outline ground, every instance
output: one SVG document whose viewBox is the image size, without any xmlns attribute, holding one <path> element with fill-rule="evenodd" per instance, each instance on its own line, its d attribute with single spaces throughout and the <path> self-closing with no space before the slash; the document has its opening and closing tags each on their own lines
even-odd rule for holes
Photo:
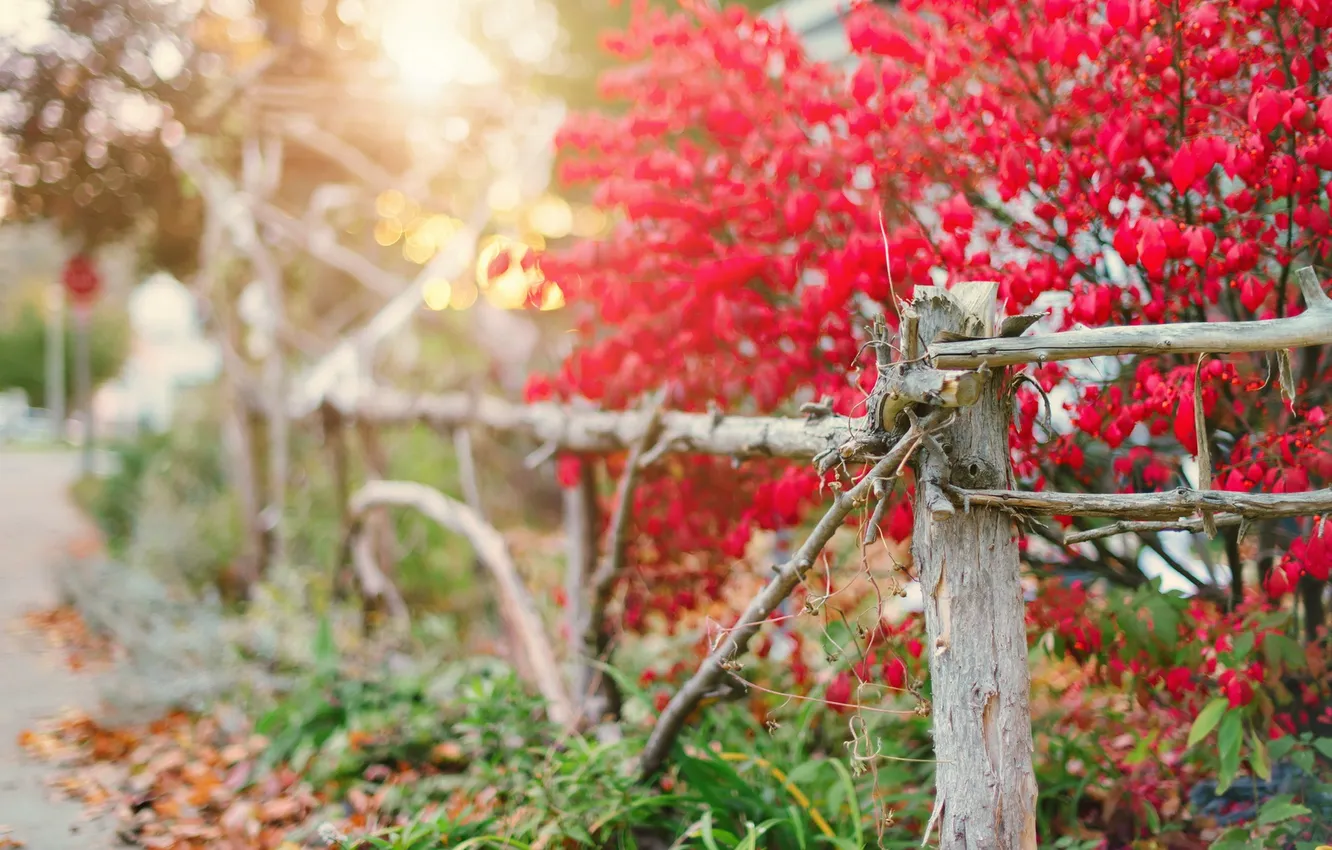
<svg viewBox="0 0 1332 850">
<path fill-rule="evenodd" d="M 0 694 L 0 829 L 0 848 L 7 838 L 23 842 L 27 850 L 109 850 L 117 845 L 110 820 L 84 821 L 79 803 L 55 800 L 43 781 L 54 773 L 53 766 L 35 764 L 22 753 L 17 740 L 21 732 L 65 708 L 92 709 L 97 701 L 94 675 L 88 672 L 73 673 L 65 665 L 62 652 L 23 626 L 24 614 L 53 607 L 57 601 L 51 569 L 75 541 L 89 538 L 89 528 L 67 498 L 67 490 L 78 474 L 78 453 L 0 452 Z"/>
</svg>

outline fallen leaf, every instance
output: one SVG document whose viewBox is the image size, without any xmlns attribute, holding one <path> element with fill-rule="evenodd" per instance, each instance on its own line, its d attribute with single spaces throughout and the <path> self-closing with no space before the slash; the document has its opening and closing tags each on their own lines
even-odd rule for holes
<svg viewBox="0 0 1332 850">
<path fill-rule="evenodd" d="M 269 823 L 274 823 L 297 817 L 302 813 L 304 806 L 297 800 L 286 797 L 265 801 L 260 808 L 260 819 Z"/>
</svg>

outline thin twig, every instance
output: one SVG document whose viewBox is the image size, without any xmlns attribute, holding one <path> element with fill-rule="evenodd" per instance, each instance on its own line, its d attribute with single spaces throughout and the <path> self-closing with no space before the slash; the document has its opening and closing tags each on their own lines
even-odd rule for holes
<svg viewBox="0 0 1332 850">
<path fill-rule="evenodd" d="M 453 430 L 453 439 L 461 487 L 466 504 L 480 516 L 484 517 L 479 481 L 477 476 L 474 453 L 472 448 L 470 428 L 463 426 Z"/>
<path fill-rule="evenodd" d="M 944 426 L 952 416 L 948 410 L 936 410 L 911 427 L 884 457 L 853 487 L 836 495 L 832 505 L 791 559 L 777 569 L 775 575 L 749 604 L 735 625 L 663 710 L 642 753 L 639 770 L 645 778 L 656 774 L 677 739 L 685 721 L 707 693 L 711 692 L 722 679 L 728 665 L 745 652 L 749 642 L 768 618 L 795 588 L 815 562 L 819 554 L 857 505 L 865 499 L 876 480 L 890 476 L 920 441 L 921 435 Z"/>
<path fill-rule="evenodd" d="M 1212 489 L 1212 467 L 1209 438 L 1207 431 L 1202 390 L 1202 367 L 1207 354 L 1199 355 L 1194 374 L 1193 394 L 1195 437 L 1195 441 L 1197 445 L 1198 489 L 1204 491 Z M 1203 527 L 1209 538 L 1215 538 L 1217 531 L 1212 511 L 1204 509 L 1201 513 Z"/>
<path fill-rule="evenodd" d="M 1159 521 L 1119 521 L 1103 526 L 1072 533 L 1065 536 L 1063 541 L 1067 546 L 1123 534 L 1130 534 L 1177 530 L 1195 532 L 1203 530 L 1203 520 L 1199 518 L 1192 519 Z M 1222 514 L 1214 516 L 1215 524 L 1219 527 L 1239 526 L 1245 518 L 1235 514 Z"/>
</svg>

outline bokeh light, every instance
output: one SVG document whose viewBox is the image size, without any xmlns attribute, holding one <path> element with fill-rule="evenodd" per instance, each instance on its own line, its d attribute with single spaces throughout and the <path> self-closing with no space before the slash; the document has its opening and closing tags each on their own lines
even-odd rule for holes
<svg viewBox="0 0 1332 850">
<path fill-rule="evenodd" d="M 546 195 L 533 204 L 527 214 L 529 224 L 538 233 L 552 239 L 558 239 L 569 235 L 574 225 L 574 214 L 568 202 L 558 196 Z"/>
<path fill-rule="evenodd" d="M 431 278 L 425 282 L 422 288 L 423 301 L 430 310 L 441 311 L 446 309 L 450 306 L 453 290 L 452 284 L 448 280 L 441 278 Z"/>
<path fill-rule="evenodd" d="M 450 294 L 449 305 L 453 310 L 466 310 L 475 303 L 479 295 L 478 289 L 475 284 L 465 279 L 453 286 Z"/>
<path fill-rule="evenodd" d="M 374 231 L 374 238 L 379 245 L 387 247 L 396 243 L 403 236 L 403 227 L 396 218 L 385 218 L 377 222 Z"/>
</svg>

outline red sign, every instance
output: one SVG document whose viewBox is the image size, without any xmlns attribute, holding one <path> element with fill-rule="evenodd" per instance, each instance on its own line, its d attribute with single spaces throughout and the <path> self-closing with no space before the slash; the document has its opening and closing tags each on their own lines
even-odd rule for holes
<svg viewBox="0 0 1332 850">
<path fill-rule="evenodd" d="M 100 278 L 91 260 L 83 254 L 76 254 L 68 262 L 63 273 L 63 281 L 66 289 L 74 302 L 80 304 L 87 304 L 94 300 L 101 285 Z"/>
</svg>

